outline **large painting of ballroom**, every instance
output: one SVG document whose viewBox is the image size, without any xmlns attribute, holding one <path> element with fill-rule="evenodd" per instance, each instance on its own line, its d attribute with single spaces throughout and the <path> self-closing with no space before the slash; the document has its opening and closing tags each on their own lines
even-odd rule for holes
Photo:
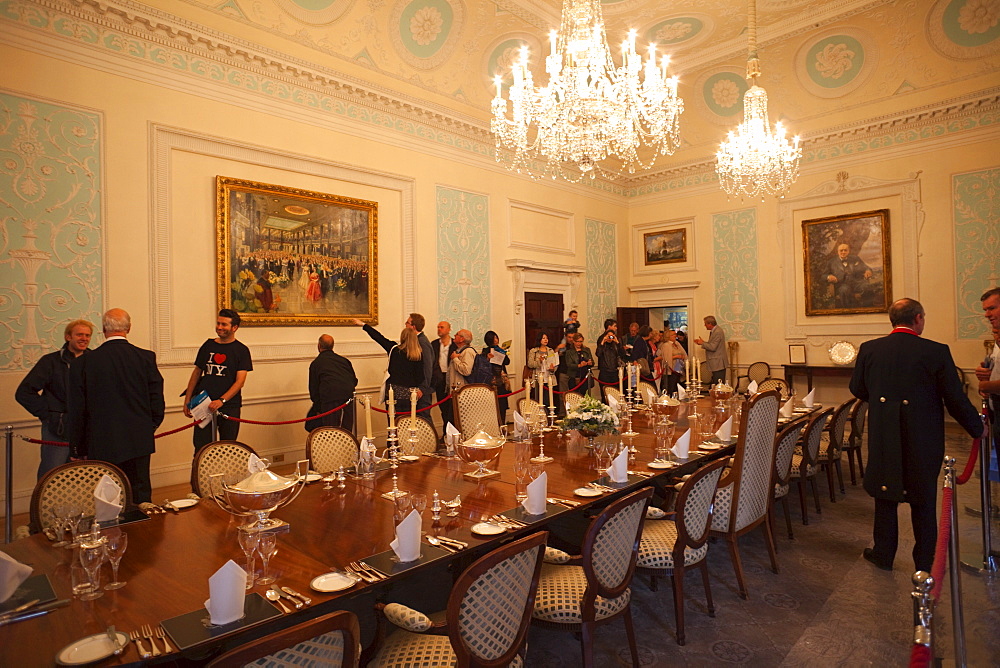
<svg viewBox="0 0 1000 668">
<path fill-rule="evenodd" d="M 307 325 L 344 325 L 356 318 L 377 324 L 377 203 L 330 194 L 221 176 L 216 176 L 218 301 L 220 308 L 231 308 L 240 313 L 244 324 L 280 326 Z"/>
</svg>

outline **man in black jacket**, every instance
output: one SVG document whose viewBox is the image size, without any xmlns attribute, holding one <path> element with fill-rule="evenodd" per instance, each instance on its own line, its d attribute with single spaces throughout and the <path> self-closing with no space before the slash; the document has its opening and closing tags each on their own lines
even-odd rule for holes
<svg viewBox="0 0 1000 668">
<path fill-rule="evenodd" d="M 41 441 L 65 442 L 66 384 L 70 366 L 74 360 L 87 352 L 93 331 L 93 324 L 86 320 L 74 320 L 66 325 L 64 332 L 65 343 L 60 350 L 47 354 L 40 358 L 19 385 L 15 393 L 15 400 L 34 416 L 41 420 Z M 38 480 L 48 471 L 69 461 L 69 448 L 65 446 L 41 444 L 40 461 L 37 473 Z"/>
<path fill-rule="evenodd" d="M 68 440 L 72 457 L 104 461 L 114 464 L 123 470 L 132 488 L 134 503 L 151 502 L 150 457 L 155 450 L 154 432 L 163 420 L 165 408 L 162 377 L 157 369 L 155 353 L 132 345 L 126 338 L 130 330 L 130 315 L 122 309 L 111 309 L 103 315 L 102 322 L 105 342 L 87 355 L 81 357 L 71 366 L 67 389 Z"/>
<path fill-rule="evenodd" d="M 317 346 L 319 355 L 311 362 L 309 369 L 309 391 L 312 404 L 307 414 L 308 417 L 322 414 L 344 404 L 351 399 L 358 382 L 352 363 L 346 358 L 333 352 L 334 340 L 332 336 L 325 334 L 319 337 Z M 341 427 L 352 432 L 354 427 L 355 405 L 350 405 L 330 415 L 305 422 L 305 430 L 310 431 L 321 426 Z"/>
<path fill-rule="evenodd" d="M 430 406 L 432 399 L 434 358 L 431 343 L 423 331 L 426 322 L 424 316 L 418 313 L 410 313 L 405 323 L 405 327 L 413 329 L 417 332 L 422 354 L 422 362 L 424 373 L 424 383 L 420 386 L 421 394 L 417 403 L 418 410 L 423 409 Z M 427 420 L 431 419 L 428 411 L 425 416 Z"/>
<path fill-rule="evenodd" d="M 897 504 L 901 502 L 909 503 L 915 541 L 913 556 L 916 570 L 931 572 L 937 535 L 936 500 L 939 474 L 944 454 L 944 408 L 975 439 L 983 433 L 983 423 L 963 390 L 948 346 L 921 338 L 925 323 L 924 309 L 916 300 L 904 298 L 893 303 L 889 310 L 890 321 L 894 328 L 889 335 L 862 343 L 849 388 L 855 396 L 869 403 L 869 460 L 865 470 L 864 488 L 875 499 L 874 548 L 864 549 L 864 557 L 883 570 L 891 570 L 898 542 Z"/>
<path fill-rule="evenodd" d="M 438 402 L 442 401 L 450 392 L 447 381 L 448 371 L 452 353 L 457 351 L 458 347 L 452 338 L 450 323 L 446 321 L 440 321 L 437 326 L 437 332 L 438 338 L 431 342 L 433 364 L 432 385 Z M 442 426 L 454 422 L 452 401 L 447 401 L 439 405 L 442 418 Z"/>
</svg>

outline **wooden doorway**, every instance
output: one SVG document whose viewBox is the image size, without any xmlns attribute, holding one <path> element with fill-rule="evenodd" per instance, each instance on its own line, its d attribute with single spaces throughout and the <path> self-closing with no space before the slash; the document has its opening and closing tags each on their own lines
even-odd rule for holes
<svg viewBox="0 0 1000 668">
<path fill-rule="evenodd" d="M 525 312 L 525 349 L 529 350 L 537 346 L 539 337 L 543 333 L 548 334 L 550 347 L 556 347 L 562 339 L 563 333 L 563 296 L 559 294 L 530 292 L 524 292 Z"/>
<path fill-rule="evenodd" d="M 626 336 L 629 332 L 629 325 L 633 322 L 638 323 L 640 327 L 650 324 L 648 308 L 618 307 L 616 310 L 616 318 L 618 322 L 619 332 L 622 337 Z"/>
</svg>

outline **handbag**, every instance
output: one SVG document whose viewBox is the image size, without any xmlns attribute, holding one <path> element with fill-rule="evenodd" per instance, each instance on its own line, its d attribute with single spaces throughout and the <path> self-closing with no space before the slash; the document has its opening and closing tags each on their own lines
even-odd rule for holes
<svg viewBox="0 0 1000 668">
<path fill-rule="evenodd" d="M 502 389 L 505 393 L 509 393 L 511 390 L 510 380 L 508 374 L 504 371 L 502 371 L 499 376 L 498 389 Z"/>
</svg>

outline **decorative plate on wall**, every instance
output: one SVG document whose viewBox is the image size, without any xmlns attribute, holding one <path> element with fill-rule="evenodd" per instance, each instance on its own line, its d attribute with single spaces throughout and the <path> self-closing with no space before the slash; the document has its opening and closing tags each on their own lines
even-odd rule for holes
<svg viewBox="0 0 1000 668">
<path fill-rule="evenodd" d="M 832 362 L 837 365 L 849 365 L 853 363 L 857 356 L 857 350 L 854 345 L 846 341 L 839 341 L 831 346 L 829 350 L 829 357 Z"/>
</svg>

